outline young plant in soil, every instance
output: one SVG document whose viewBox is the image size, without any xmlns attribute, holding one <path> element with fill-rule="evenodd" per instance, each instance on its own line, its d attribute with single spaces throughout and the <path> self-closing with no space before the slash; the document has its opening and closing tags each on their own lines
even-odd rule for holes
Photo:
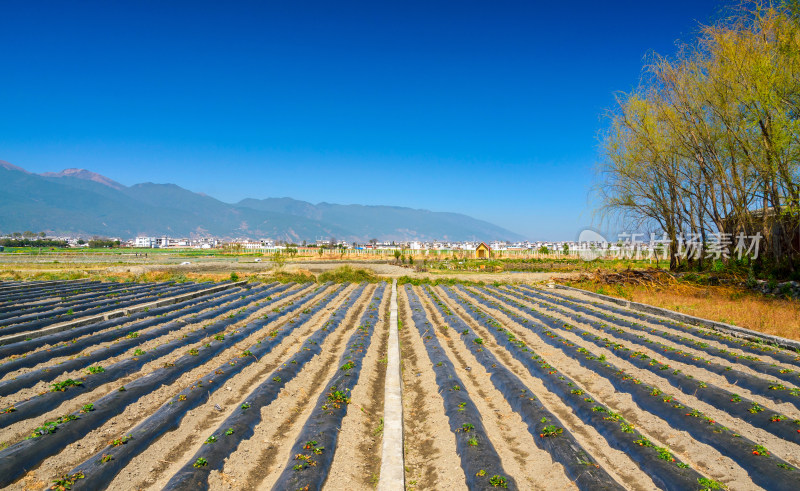
<svg viewBox="0 0 800 491">
<path fill-rule="evenodd" d="M 131 439 L 132 439 L 132 435 L 126 435 L 125 437 L 113 440 L 109 443 L 112 446 L 120 446 L 126 443 Z"/>
<path fill-rule="evenodd" d="M 540 433 L 540 437 L 545 438 L 550 437 L 554 437 L 563 433 L 563 428 L 553 425 L 548 425 L 543 428 L 542 433 Z"/>
<path fill-rule="evenodd" d="M 60 478 L 53 480 L 53 486 L 49 489 L 60 491 L 70 490 L 77 480 L 85 478 L 84 472 L 78 472 L 73 474 L 66 474 Z"/>
<path fill-rule="evenodd" d="M 36 427 L 30 435 L 25 439 L 30 439 L 37 438 L 41 436 L 46 434 L 50 434 L 54 433 L 57 429 L 58 425 L 71 421 L 78 419 L 78 417 L 71 414 L 63 416 L 54 421 L 45 422 L 42 426 Z"/>
<path fill-rule="evenodd" d="M 494 487 L 507 488 L 507 481 L 505 477 L 498 475 L 493 475 L 489 480 L 490 485 Z"/>
<path fill-rule="evenodd" d="M 770 453 L 767 449 L 767 448 L 761 445 L 755 445 L 753 449 L 753 455 L 764 456 L 768 456 L 771 454 Z"/>
<path fill-rule="evenodd" d="M 723 483 L 706 478 L 699 478 L 698 483 L 701 487 L 700 491 L 707 491 L 720 490 L 727 489 L 727 486 Z"/>
<path fill-rule="evenodd" d="M 63 381 L 52 384 L 50 391 L 55 392 L 59 391 L 61 392 L 66 391 L 70 387 L 76 387 L 82 385 L 82 382 L 71 379 L 68 379 Z"/>
</svg>

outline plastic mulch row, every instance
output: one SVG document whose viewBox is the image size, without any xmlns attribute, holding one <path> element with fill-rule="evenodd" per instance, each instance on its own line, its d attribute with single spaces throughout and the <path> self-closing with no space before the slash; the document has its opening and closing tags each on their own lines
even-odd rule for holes
<svg viewBox="0 0 800 491">
<path fill-rule="evenodd" d="M 191 410 L 207 402 L 211 395 L 224 386 L 224 383 L 252 364 L 256 363 L 293 333 L 308 323 L 314 315 L 327 306 L 346 286 L 342 285 L 291 319 L 249 348 L 250 355 L 221 365 L 213 371 L 199 378 L 197 382 L 178 393 L 146 419 L 126 434 L 127 440 L 123 445 L 109 445 L 70 471 L 69 475 L 83 472 L 84 478 L 76 482 L 74 489 L 96 489 L 107 488 L 116 476 L 133 458 L 147 450 L 149 446 L 167 432 L 176 429 L 185 415 Z M 207 385 L 203 385 L 204 381 L 209 381 Z"/>
<path fill-rule="evenodd" d="M 177 351 L 183 347 L 219 333 L 232 324 L 240 321 L 243 311 L 232 312 L 228 317 L 197 329 L 181 338 L 176 339 L 139 354 L 134 353 L 132 357 L 120 361 L 106 367 L 102 372 L 86 374 L 77 381 L 79 385 L 65 387 L 61 390 L 56 390 L 55 384 L 51 391 L 42 393 L 20 402 L 16 403 L 0 412 L 0 429 L 16 422 L 41 415 L 57 407 L 65 401 L 74 398 L 76 392 L 86 392 L 139 371 L 146 364 Z M 250 296 L 253 302 L 257 301 L 268 296 L 268 292 L 261 292 Z M 213 349 L 224 349 L 222 345 L 215 343 Z M 292 293 L 286 293 L 273 301 L 278 301 Z M 234 309 L 228 306 L 225 312 L 229 312 Z"/>
<path fill-rule="evenodd" d="M 294 489 L 322 489 L 328 477 L 335 452 L 342 422 L 347 413 L 351 391 L 358 382 L 363 362 L 371 342 L 375 326 L 380 319 L 379 307 L 386 290 L 386 283 L 382 283 L 375 291 L 370 303 L 362 314 L 356 328 L 347 341 L 344 352 L 340 358 L 337 371 L 326 384 L 327 390 L 320 395 L 313 411 L 304 424 L 290 452 L 292 456 L 273 486 L 273 490 Z"/>
<path fill-rule="evenodd" d="M 524 383 L 498 360 L 486 346 L 487 342 L 481 338 L 459 317 L 451 311 L 431 289 L 424 289 L 425 294 L 444 318 L 445 323 L 454 331 L 453 336 L 461 341 L 490 375 L 490 379 L 495 387 L 505 398 L 514 411 L 518 413 L 526 424 L 537 446 L 548 452 L 554 461 L 560 463 L 564 468 L 566 474 L 580 490 L 623 489 L 591 456 L 563 425 L 557 416 L 547 409 Z M 679 483 L 681 475 L 670 475 Z"/>
<path fill-rule="evenodd" d="M 760 343 L 734 337 L 724 333 L 710 329 L 705 329 L 686 324 L 659 318 L 650 314 L 629 311 L 612 305 L 607 305 L 596 302 L 589 302 L 552 292 L 548 294 L 567 300 L 572 300 L 606 310 L 615 314 L 626 316 L 634 316 L 649 322 L 688 332 L 696 336 L 719 342 L 726 345 L 756 354 L 766 354 L 773 357 L 782 362 L 800 367 L 800 354 L 764 343 Z M 524 287 L 529 291 L 534 291 L 534 288 Z"/>
<path fill-rule="evenodd" d="M 31 437 L 0 451 L 0 486 L 4 486 L 12 482 L 24 474 L 25 470 L 58 452 L 68 444 L 80 439 L 86 434 L 122 412 L 127 406 L 164 385 L 171 383 L 189 370 L 201 365 L 218 354 L 251 335 L 268 322 L 265 318 L 250 323 L 243 328 L 225 336 L 224 340 L 215 340 L 180 358 L 106 395 L 93 403 L 93 410 L 85 414 L 77 412 L 62 418 L 54 424 L 35 430 Z M 303 301 L 297 302 L 282 311 L 287 315 L 295 309 L 299 308 L 312 298 L 308 297 Z M 235 313 L 233 318 L 212 324 L 214 326 L 227 326 L 238 321 Z M 201 329 L 197 332 L 208 335 L 210 331 Z M 238 315 L 247 317 L 246 310 Z M 67 390 L 79 389 L 74 387 Z"/>
<path fill-rule="evenodd" d="M 57 315 L 52 311 L 35 320 L 0 328 L 0 335 L 4 336 L 37 330 L 74 318 L 95 315 L 155 300 L 166 294 L 182 294 L 206 288 L 204 286 L 196 285 L 192 287 L 172 287 L 157 291 L 150 291 L 103 301 L 93 302 L 91 306 L 76 312 L 71 316 L 68 309 L 57 309 L 61 313 Z"/>
<path fill-rule="evenodd" d="M 697 440 L 713 447 L 723 454 L 729 456 L 748 472 L 752 480 L 758 485 L 767 489 L 796 490 L 800 481 L 800 472 L 795 468 L 762 447 L 706 416 L 702 412 L 682 404 L 673 396 L 665 396 L 662 390 L 657 387 L 647 385 L 631 375 L 592 353 L 562 338 L 545 326 L 551 325 L 546 322 L 542 325 L 531 322 L 507 309 L 503 311 L 517 327 L 525 329 L 533 333 L 547 344 L 556 348 L 588 369 L 605 378 L 619 391 L 629 393 L 640 408 L 663 419 L 672 427 L 687 431 Z M 499 308 L 467 291 L 467 296 L 491 308 Z M 482 317 L 473 311 L 467 311 L 476 318 Z M 489 316 L 481 311 L 484 318 Z"/>
<path fill-rule="evenodd" d="M 800 371 L 780 367 L 758 359 L 754 356 L 743 355 L 724 349 L 717 348 L 701 341 L 684 336 L 677 335 L 669 332 L 643 326 L 611 314 L 603 314 L 594 309 L 585 307 L 579 303 L 566 300 L 554 300 L 547 296 L 532 292 L 526 296 L 564 305 L 568 305 L 572 309 L 590 315 L 603 317 L 609 319 L 611 323 L 641 332 L 644 331 L 652 335 L 675 342 L 675 343 L 693 348 L 723 359 L 746 366 L 757 372 L 772 376 L 785 381 L 796 384 L 800 383 Z M 784 400 L 800 407 L 800 389 L 784 395 Z M 682 356 L 677 351 L 670 347 L 663 355 L 667 356 Z M 723 373 L 726 367 L 717 365 L 718 372 L 730 380 L 732 375 Z M 739 380 L 737 377 L 732 380 Z M 773 388 L 773 393 L 777 392 Z"/>
<path fill-rule="evenodd" d="M 492 482 L 502 482 L 511 489 L 518 489 L 516 481 L 505 472 L 498 454 L 487 435 L 480 414 L 456 372 L 454 365 L 440 345 L 438 338 L 418 298 L 409 285 L 405 285 L 413 322 L 418 331 L 432 366 L 439 392 L 443 399 L 445 412 L 450 424 L 450 428 L 456 438 L 456 450 L 460 457 L 468 489 L 487 490 L 497 487 Z"/>
<path fill-rule="evenodd" d="M 224 311 L 211 310 L 188 319 L 187 317 L 197 312 L 225 304 L 240 296 L 239 291 L 230 292 L 224 291 L 208 297 L 203 297 L 206 301 L 182 310 L 178 304 L 166 307 L 165 309 L 172 307 L 173 311 L 162 317 L 151 318 L 129 325 L 123 330 L 110 330 L 75 343 L 68 343 L 64 346 L 40 352 L 24 359 L 29 363 L 34 362 L 34 366 L 41 361 L 84 351 L 88 345 L 92 346 L 108 341 L 119 340 L 107 346 L 97 349 L 88 354 L 64 361 L 58 364 L 44 367 L 0 382 L 0 396 L 7 396 L 23 388 L 30 387 L 41 381 L 50 381 L 64 373 L 80 369 L 137 347 L 148 341 L 182 328 L 187 322 L 198 323 L 222 315 Z M 274 295 L 287 288 L 278 287 L 266 290 L 269 295 Z M 227 306 L 230 311 L 246 304 L 240 301 Z M 171 322 L 176 316 L 182 319 Z M 159 315 L 155 311 L 150 315 Z M 140 333 L 144 328 L 149 330 Z"/>
<path fill-rule="evenodd" d="M 649 371 L 666 380 L 674 387 L 684 393 L 695 397 L 731 415 L 788 441 L 800 444 L 800 420 L 793 420 L 773 410 L 761 406 L 755 402 L 693 376 L 688 375 L 642 352 L 634 350 L 624 345 L 582 330 L 570 325 L 557 327 L 555 323 L 554 328 L 572 331 L 586 341 L 601 347 L 610 349 L 636 367 Z M 541 313 L 489 289 L 483 290 L 498 300 L 525 310 L 530 310 L 531 315 L 542 321 L 548 318 L 547 313 Z M 604 330 L 600 323 L 554 307 L 553 311 L 578 322 L 589 324 L 598 329 Z M 688 355 L 679 359 L 682 363 L 705 369 L 715 365 Z M 760 378 L 761 392 L 767 393 L 771 392 L 778 393 L 778 390 L 768 390 L 774 384 Z M 731 368 L 730 372 L 746 377 L 758 379 Z M 619 333 L 614 334 L 625 338 L 625 332 Z M 539 309 L 547 310 L 540 304 Z M 727 371 L 717 365 L 722 372 Z M 627 334 L 635 339 L 636 335 Z M 737 378 L 730 380 L 735 383 Z"/>
<path fill-rule="evenodd" d="M 164 489 L 208 489 L 208 479 L 211 471 L 223 469 L 225 459 L 235 451 L 240 444 L 254 435 L 255 428 L 261 421 L 261 409 L 272 403 L 278 396 L 282 388 L 299 374 L 307 363 L 321 352 L 323 344 L 330 334 L 340 327 L 349 310 L 363 294 L 366 284 L 362 284 L 350 293 L 344 303 L 333 312 L 323 326 L 305 341 L 297 353 L 288 359 L 277 369 L 271 373 L 249 394 L 240 408 L 236 410 L 222 422 L 207 440 L 208 444 L 204 445 L 168 482 Z"/>
</svg>

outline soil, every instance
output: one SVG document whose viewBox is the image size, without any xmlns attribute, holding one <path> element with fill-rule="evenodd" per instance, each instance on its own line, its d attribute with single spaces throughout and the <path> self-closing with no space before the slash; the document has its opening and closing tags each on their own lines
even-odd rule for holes
<svg viewBox="0 0 800 491">
<path fill-rule="evenodd" d="M 312 358 L 270 404 L 260 409 L 262 418 L 252 437 L 243 440 L 227 458 L 221 471 L 210 472 L 210 489 L 270 489 L 292 458 L 291 450 L 326 383 L 338 369 L 338 361 L 378 285 L 367 286 L 348 309 L 342 324 L 327 337 L 320 354 Z M 287 361 L 358 287 L 349 284 L 319 311 L 302 323 L 268 353 L 228 380 L 199 406 L 185 414 L 175 430 L 165 433 L 126 465 L 107 488 L 120 490 L 161 489 L 182 468 L 225 419 L 243 404 L 258 385 L 273 378 L 273 371 Z M 402 379 L 405 471 L 406 488 L 413 490 L 465 489 L 466 479 L 430 359 L 411 315 L 405 287 L 398 287 L 398 299 Z M 432 325 L 427 334 L 436 336 L 474 405 L 506 473 L 523 489 L 576 489 L 560 463 L 536 444 L 537 439 L 493 383 L 490 376 L 420 287 L 413 287 Z M 617 391 L 607 378 L 585 368 L 561 350 L 545 343 L 535 332 L 517 322 L 501 310 L 470 300 L 600 403 L 623 416 L 656 445 L 663 446 L 700 473 L 733 489 L 757 489 L 744 466 L 641 408 L 628 393 Z M 374 489 L 380 477 L 384 393 L 389 325 L 390 286 L 380 300 L 380 315 L 341 427 L 325 490 Z M 121 437 L 202 376 L 237 357 L 273 329 L 287 324 L 300 313 L 272 314 L 273 305 L 265 302 L 225 331 L 230 332 L 269 312 L 269 324 L 180 377 L 133 402 L 116 416 L 48 458 L 31 465 L 31 470 L 7 488 L 11 489 L 42 489 L 103 449 L 110 440 Z M 495 343 L 493 335 L 438 286 L 432 289 L 446 305 L 485 341 L 483 347 L 516 376 L 605 471 L 625 489 L 641 491 L 657 488 L 646 468 L 642 468 L 625 453 L 612 447 L 597 429 L 583 421 L 505 348 Z M 677 392 L 660 374 L 639 370 L 614 350 L 598 347 L 573 331 L 559 330 L 560 336 L 599 355 L 648 384 L 655 385 L 761 445 L 793 465 L 800 466 L 800 446 L 751 425 L 689 395 Z M 0 460 L 6 447 L 21 440 L 40 424 L 76 410 L 127 383 L 148 375 L 190 348 L 203 345 L 204 339 L 146 364 L 140 371 L 91 391 L 81 392 L 45 414 L 0 427 Z M 554 312 L 552 308 L 571 309 L 545 300 L 519 300 L 525 307 L 548 313 L 573 325 L 659 357 L 644 342 L 635 343 Z M 702 368 L 670 360 L 686 374 L 732 391 L 734 387 L 722 377 Z M 144 351 L 177 338 L 212 321 L 194 322 L 187 316 L 185 326 L 142 344 Z M 312 292 L 297 284 L 278 305 L 286 305 L 307 293 L 312 303 L 321 300 L 339 287 L 335 284 Z M 736 393 L 800 420 L 800 410 L 787 403 L 779 405 L 736 386 Z M 2 408 L 48 389 L 51 382 L 43 382 L 0 399 Z M 410 274 L 411 270 L 386 263 L 353 263 L 387 276 Z M 341 266 L 341 262 L 295 263 L 286 266 L 318 272 Z M 4 375 L 3 381 L 74 357 L 64 356 Z M 656 341 L 714 359 L 701 348 L 691 348 L 649 335 Z M 508 310 L 538 325 L 529 311 L 506 302 Z M 91 344 L 91 335 L 78 338 L 88 353 L 110 343 Z M 101 360 L 105 366 L 132 356 L 127 353 Z M 85 368 L 61 374 L 58 379 L 81 376 Z M 523 275 L 498 273 L 499 282 L 510 276 L 519 281 Z M 583 319 L 610 322 L 599 313 Z M 223 305 L 216 318 L 227 316 Z M 633 316 L 629 319 L 648 324 L 643 319 Z M 593 308 L 604 310 L 602 301 Z"/>
</svg>

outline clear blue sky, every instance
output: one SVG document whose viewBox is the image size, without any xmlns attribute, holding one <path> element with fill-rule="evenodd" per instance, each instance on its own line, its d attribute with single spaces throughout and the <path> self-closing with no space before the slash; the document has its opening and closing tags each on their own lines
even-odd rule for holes
<svg viewBox="0 0 800 491">
<path fill-rule="evenodd" d="M 0 1 L 0 158 L 37 173 L 72 167 L 88 168 L 127 185 L 143 182 L 171 182 L 231 203 L 242 199 L 286 196 L 316 202 L 382 204 L 461 212 L 498 224 L 534 239 L 575 239 L 581 226 L 592 224 L 592 207 L 588 200 L 603 111 L 613 105 L 613 92 L 635 87 L 647 53 L 673 54 L 676 40 L 691 40 L 700 23 L 716 19 L 725 5 L 717 0 L 522 2 L 421 1 L 317 2 L 88 2 Z"/>
</svg>

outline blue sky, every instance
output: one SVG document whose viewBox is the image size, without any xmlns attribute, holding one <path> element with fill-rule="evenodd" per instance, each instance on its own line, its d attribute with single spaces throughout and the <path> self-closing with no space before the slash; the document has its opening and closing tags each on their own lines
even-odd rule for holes
<svg viewBox="0 0 800 491">
<path fill-rule="evenodd" d="M 514 2 L 428 2 L 146 2 L 0 2 L 0 158 L 37 173 L 72 167 L 88 168 L 127 185 L 143 182 L 171 182 L 231 203 L 243 199 L 287 196 L 314 202 L 382 204 L 460 212 L 495 223 L 534 239 L 571 239 L 594 220 L 589 196 L 603 112 L 613 105 L 613 92 L 635 87 L 647 53 L 673 54 L 677 40 L 691 41 L 699 25 L 717 18 L 725 3 L 714 0 L 655 2 L 630 1 Z"/>
</svg>

